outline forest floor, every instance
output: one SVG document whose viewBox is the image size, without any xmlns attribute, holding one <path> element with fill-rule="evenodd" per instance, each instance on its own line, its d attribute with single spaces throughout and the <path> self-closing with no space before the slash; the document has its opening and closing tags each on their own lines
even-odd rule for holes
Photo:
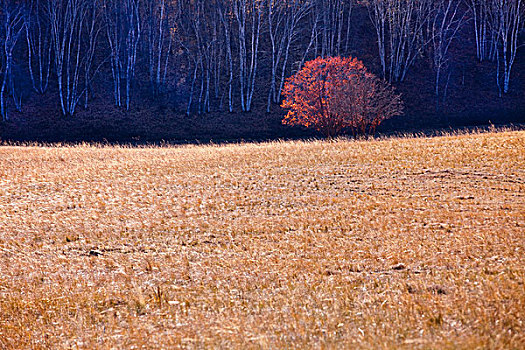
<svg viewBox="0 0 525 350">
<path fill-rule="evenodd" d="M 525 130 L 494 133 L 466 134 L 427 138 L 394 138 L 366 141 L 349 140 L 196 146 L 130 148 L 86 145 L 55 147 L 0 147 L 0 348 L 210 348 L 392 348 L 517 349 L 525 346 Z"/>
</svg>

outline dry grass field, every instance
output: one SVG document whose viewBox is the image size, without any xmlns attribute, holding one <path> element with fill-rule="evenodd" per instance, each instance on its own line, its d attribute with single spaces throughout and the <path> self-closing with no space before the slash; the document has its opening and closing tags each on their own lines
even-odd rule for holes
<svg viewBox="0 0 525 350">
<path fill-rule="evenodd" d="M 319 348 L 524 349 L 525 337 L 525 131 L 503 132 L 423 138 L 404 138 L 366 141 L 302 142 L 151 148 L 99 147 L 0 147 L 0 349 L 74 348 L 91 349 L 176 348 Z"/>
</svg>

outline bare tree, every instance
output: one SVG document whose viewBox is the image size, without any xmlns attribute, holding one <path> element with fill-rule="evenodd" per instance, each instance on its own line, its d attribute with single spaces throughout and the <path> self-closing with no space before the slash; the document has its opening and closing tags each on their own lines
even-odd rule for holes
<svg viewBox="0 0 525 350">
<path fill-rule="evenodd" d="M 492 0 L 469 0 L 467 3 L 470 9 L 473 21 L 476 44 L 476 54 L 479 61 L 489 60 L 494 61 L 496 57 L 497 37 L 497 32 L 493 27 L 495 18 L 494 17 L 493 5 Z"/>
<path fill-rule="evenodd" d="M 91 77 L 93 73 L 92 67 L 99 29 L 95 27 L 98 25 L 96 11 L 98 1 L 78 0 L 50 0 L 47 5 L 47 11 L 50 23 L 53 46 L 54 66 L 57 77 L 58 88 L 60 103 L 63 115 L 72 116 L 83 96 L 88 93 Z"/>
<path fill-rule="evenodd" d="M 0 92 L 0 109 L 3 121 L 9 120 L 7 108 L 6 94 L 10 91 L 16 106 L 20 111 L 21 105 L 21 97 L 17 95 L 15 84 L 13 77 L 13 51 L 17 43 L 20 36 L 23 32 L 25 27 L 24 14 L 25 6 L 18 4 L 12 4 L 8 1 L 2 1 L 1 4 L 3 28 L 2 42 L 3 50 L 2 49 L 4 63 L 2 71 L 2 86 Z"/>
<path fill-rule="evenodd" d="M 239 65 L 239 77 L 241 108 L 242 111 L 250 111 L 254 95 L 259 56 L 258 58 L 263 9 L 261 0 L 233 0 L 233 10 L 237 25 L 237 41 L 239 53 L 238 57 Z"/>
<path fill-rule="evenodd" d="M 312 9 L 307 16 L 307 24 L 304 26 L 307 28 L 302 30 L 310 37 L 308 44 L 304 49 L 302 56 L 297 69 L 298 71 L 302 69 L 307 58 L 311 56 L 312 50 L 314 53 L 313 58 L 317 57 L 318 49 L 318 35 L 319 28 L 318 30 L 319 18 L 319 13 Z"/>
<path fill-rule="evenodd" d="M 222 1 L 218 1 L 217 8 L 219 17 L 223 26 L 223 37 L 225 48 L 225 52 L 226 56 L 225 58 L 228 69 L 228 76 L 227 87 L 225 91 L 227 90 L 228 96 L 228 109 L 230 113 L 233 112 L 233 82 L 234 78 L 233 67 L 233 58 L 231 40 L 231 22 L 227 15 L 227 8 Z"/>
<path fill-rule="evenodd" d="M 190 81 L 186 113 L 189 116 L 193 110 L 200 114 L 210 110 L 210 96 L 211 82 L 213 71 L 213 52 L 217 35 L 214 31 L 217 31 L 217 19 L 215 11 L 208 9 L 207 5 L 205 1 L 186 1 L 182 3 L 180 22 L 177 23 L 178 43 L 186 52 L 187 62 L 187 81 Z"/>
<path fill-rule="evenodd" d="M 321 56 L 338 56 L 342 54 L 344 44 L 345 53 L 347 52 L 350 35 L 351 16 L 354 3 L 354 0 L 315 0 L 314 11 L 318 12 L 320 36 L 321 36 Z"/>
<path fill-rule="evenodd" d="M 165 0 L 153 0 L 145 2 L 145 13 L 144 17 L 146 20 L 148 59 L 150 82 L 153 95 L 155 96 L 162 92 L 163 88 L 165 87 L 174 40 L 174 29 L 180 15 L 180 6 L 175 1 Z"/>
<path fill-rule="evenodd" d="M 518 48 L 519 32 L 523 24 L 523 20 L 525 9 L 524 0 L 508 0 L 504 1 L 498 0 L 492 0 L 493 8 L 496 20 L 495 27 L 497 31 L 498 41 L 498 47 L 497 60 L 498 64 L 497 71 L 497 83 L 501 97 L 502 90 L 501 85 L 503 85 L 503 93 L 509 93 L 510 80 L 513 64 L 514 64 Z M 500 69 L 503 64 L 503 78 L 501 78 Z"/>
<path fill-rule="evenodd" d="M 480 61 L 488 60 L 497 61 L 496 74 L 496 80 L 500 96 L 504 93 L 508 93 L 510 88 L 510 79 L 513 66 L 519 46 L 518 42 L 519 38 L 519 33 L 523 25 L 523 18 L 525 15 L 525 6 L 523 0 L 469 0 L 468 4 L 473 18 L 476 42 L 476 48 L 477 56 Z"/>
<path fill-rule="evenodd" d="M 51 62 L 52 45 L 51 40 L 51 29 L 49 22 L 44 14 L 44 7 L 40 0 L 30 0 L 28 6 L 26 13 L 26 33 L 28 61 L 28 66 L 30 77 L 34 90 L 40 94 L 44 94 L 49 85 Z"/>
<path fill-rule="evenodd" d="M 426 43 L 421 44 L 422 33 L 429 16 L 432 2 L 431 0 L 369 0 L 368 5 L 371 19 L 376 31 L 378 43 L 379 55 L 383 72 L 383 76 L 390 81 L 403 81 L 409 69 L 413 64 L 418 54 L 424 47 Z"/>
<path fill-rule="evenodd" d="M 141 36 L 141 20 L 139 8 L 139 0 L 103 0 L 104 14 L 106 30 L 106 35 L 111 53 L 110 59 L 112 75 L 114 87 L 114 98 L 116 106 L 122 106 L 122 93 L 125 97 L 125 106 L 128 111 L 130 108 L 132 89 L 132 85 L 135 74 L 138 46 Z M 121 91 L 123 83 L 125 91 Z"/>
<path fill-rule="evenodd" d="M 100 0 L 92 0 L 86 4 L 85 15 L 85 32 L 83 41 L 85 42 L 84 65 L 84 108 L 87 108 L 90 95 L 92 91 L 91 83 L 94 74 L 98 71 L 98 66 L 94 69 L 93 65 L 97 47 L 99 35 L 102 29 L 100 17 L 100 12 L 98 8 L 100 4 Z"/>
<path fill-rule="evenodd" d="M 449 59 L 449 50 L 452 43 L 457 38 L 457 34 L 465 21 L 466 13 L 461 11 L 461 2 L 458 0 L 434 0 L 432 6 L 432 14 L 429 22 L 431 49 L 433 67 L 435 74 L 435 80 L 434 89 L 436 101 L 436 110 L 440 109 L 440 99 L 441 93 L 440 89 L 441 83 L 441 77 L 443 72 L 447 66 Z"/>
<path fill-rule="evenodd" d="M 306 16 L 312 8 L 311 2 L 307 0 L 292 0 L 288 2 L 271 0 L 268 0 L 267 7 L 267 12 L 268 30 L 271 46 L 271 63 L 272 65 L 270 86 L 267 104 L 267 112 L 269 112 L 271 103 L 278 103 L 281 95 L 287 70 L 290 54 L 290 50 L 300 33 L 299 28 L 300 23 Z"/>
<path fill-rule="evenodd" d="M 114 90 L 113 92 L 115 105 L 119 107 L 122 105 L 121 94 L 121 82 L 123 78 L 123 61 L 124 57 L 121 57 L 125 38 L 123 24 L 126 18 L 124 15 L 123 10 L 118 1 L 108 0 L 103 0 L 103 10 L 105 22 L 106 35 L 110 50 L 110 61 Z"/>
</svg>

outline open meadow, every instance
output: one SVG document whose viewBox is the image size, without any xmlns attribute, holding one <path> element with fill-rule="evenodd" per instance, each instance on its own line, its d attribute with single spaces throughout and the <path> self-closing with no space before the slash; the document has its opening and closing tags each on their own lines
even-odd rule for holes
<svg viewBox="0 0 525 350">
<path fill-rule="evenodd" d="M 525 341 L 525 130 L 422 138 L 396 138 L 366 141 L 324 141 L 146 148 L 78 146 L 64 147 L 0 146 L 0 349 L 80 348 L 84 349 L 181 348 L 367 348 L 524 349 Z"/>
</svg>

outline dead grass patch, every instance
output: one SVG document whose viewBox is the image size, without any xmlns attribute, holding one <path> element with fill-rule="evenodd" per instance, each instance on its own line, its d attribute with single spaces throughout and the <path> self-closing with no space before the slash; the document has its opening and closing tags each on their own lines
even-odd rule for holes
<svg viewBox="0 0 525 350">
<path fill-rule="evenodd" d="M 299 142 L 161 148 L 87 147 L 0 147 L 0 348 L 167 348 L 171 347 L 302 348 L 503 348 L 516 349 L 525 347 L 525 131 L 369 141 Z"/>
</svg>

